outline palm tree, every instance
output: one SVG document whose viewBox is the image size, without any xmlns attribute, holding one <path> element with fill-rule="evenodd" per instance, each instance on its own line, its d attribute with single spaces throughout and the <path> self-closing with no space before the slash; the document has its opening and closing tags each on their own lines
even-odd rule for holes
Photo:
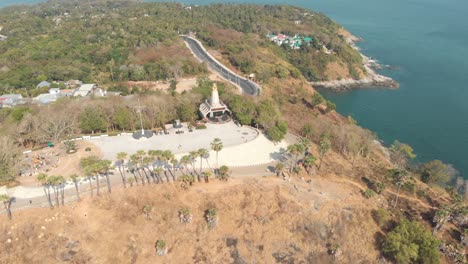
<svg viewBox="0 0 468 264">
<path fill-rule="evenodd" d="M 303 164 L 308 174 L 310 175 L 310 173 L 309 169 L 315 165 L 316 159 L 313 155 L 309 154 L 311 155 L 309 155 L 304 159 Z"/>
<path fill-rule="evenodd" d="M 162 155 L 163 159 L 166 164 L 172 163 L 172 162 L 175 158 L 175 156 L 172 151 L 168 150 L 164 150 Z M 171 170 L 168 171 L 172 174 L 172 175 L 174 182 L 175 180 L 175 176 L 173 171 Z M 166 176 L 167 178 L 167 173 Z M 171 167 L 173 167 L 172 165 Z M 168 180 L 169 182 L 169 179 Z"/>
<path fill-rule="evenodd" d="M 408 172 L 405 170 L 396 170 L 394 173 L 395 180 L 397 185 L 398 185 L 397 193 L 395 197 L 394 203 L 394 207 L 396 207 L 399 198 L 399 194 L 401 187 L 404 183 L 408 175 Z"/>
<path fill-rule="evenodd" d="M 287 148 L 287 152 L 288 152 L 295 157 L 294 161 L 294 165 L 292 167 L 291 165 L 291 170 L 294 170 L 296 167 L 298 162 L 298 158 L 299 154 L 303 153 L 304 151 L 304 146 L 300 144 L 292 144 L 294 145 L 289 145 Z"/>
<path fill-rule="evenodd" d="M 97 168 L 96 169 L 96 164 L 98 164 L 100 159 L 96 156 L 89 156 L 91 157 L 86 157 L 81 159 L 79 164 L 81 169 L 82 169 L 88 180 L 90 187 L 91 196 L 93 197 L 94 193 L 93 194 L 92 177 L 96 172 Z M 97 177 L 97 191 L 99 194 L 99 180 Z"/>
<path fill-rule="evenodd" d="M 286 166 L 283 164 L 285 163 L 279 162 L 275 165 L 275 172 L 277 176 L 280 176 L 283 172 Z"/>
<path fill-rule="evenodd" d="M 182 186 L 182 189 L 186 189 L 190 186 L 192 186 L 195 181 L 195 177 L 193 175 L 185 174 L 178 179 L 182 182 L 181 188 Z"/>
<path fill-rule="evenodd" d="M 50 187 L 49 183 L 47 179 L 48 177 L 46 174 L 42 173 L 37 176 L 37 180 L 40 182 L 43 187 L 44 193 L 49 203 L 50 208 L 53 208 L 53 206 L 50 193 Z"/>
<path fill-rule="evenodd" d="M 191 174 L 189 170 L 188 171 L 188 166 L 191 162 L 191 157 L 188 155 L 184 155 L 182 158 L 181 156 L 180 163 L 183 167 L 184 168 L 186 169 L 187 173 L 187 174 Z"/>
<path fill-rule="evenodd" d="M 222 165 L 224 166 L 221 166 L 219 170 L 219 175 L 218 173 L 217 178 L 221 180 L 226 181 L 229 179 L 231 171 L 230 171 L 229 167 L 226 166 L 226 165 Z"/>
<path fill-rule="evenodd" d="M 108 189 L 108 192 L 111 193 L 111 186 L 109 174 L 109 171 L 112 170 L 112 162 L 109 160 L 101 160 L 99 164 L 100 169 L 100 173 L 104 173 L 105 177 L 106 177 L 106 181 Z"/>
<path fill-rule="evenodd" d="M 75 186 L 77 196 L 77 200 L 80 201 L 81 199 L 80 200 L 79 188 L 78 183 L 80 179 L 78 175 L 76 174 L 74 174 L 70 176 L 70 178 L 74 184 Z"/>
<path fill-rule="evenodd" d="M 137 160 L 140 165 L 140 167 L 144 174 L 146 178 L 148 184 L 150 184 L 150 180 L 148 175 L 145 169 L 146 166 L 150 164 L 151 159 L 150 158 L 146 158 L 146 152 L 143 150 L 138 150 L 135 155 L 136 155 Z M 143 184 L 144 186 L 144 179 L 143 181 L 142 179 Z M 143 175 L 142 178 L 143 179 Z"/>
<path fill-rule="evenodd" d="M 210 171 L 204 171 L 206 172 L 202 172 L 202 175 L 206 183 L 210 182 L 209 181 L 209 178 L 213 177 L 212 176 L 212 172 Z"/>
<path fill-rule="evenodd" d="M 100 179 L 99 179 L 101 171 L 101 166 L 100 161 L 97 162 L 89 166 L 91 174 L 92 176 L 93 174 L 96 178 L 96 191 L 98 197 L 100 194 Z"/>
<path fill-rule="evenodd" d="M 203 158 L 207 157 L 209 153 L 207 149 L 202 148 L 197 151 L 197 154 L 200 159 L 200 173 L 202 173 L 202 166 Z M 198 177 L 198 181 L 201 181 L 200 177 Z"/>
<path fill-rule="evenodd" d="M 15 199 L 14 197 L 10 197 L 6 194 L 2 194 L 1 196 L 0 194 L 0 202 L 3 202 L 5 210 L 6 210 L 9 220 L 11 220 L 12 219 L 11 204 Z"/>
<path fill-rule="evenodd" d="M 308 138 L 301 138 L 300 143 L 304 148 L 306 152 L 307 151 L 308 151 L 312 145 L 312 141 Z"/>
<path fill-rule="evenodd" d="M 319 171 L 321 167 L 323 162 L 323 159 L 325 155 L 331 148 L 331 142 L 327 134 L 322 134 L 320 138 L 319 146 L 318 151 L 319 149 L 320 160 L 319 167 L 318 165 L 318 169 Z"/>
<path fill-rule="evenodd" d="M 148 184 L 152 184 L 151 183 L 150 177 L 153 178 L 153 182 L 155 182 L 155 180 L 152 174 L 150 172 L 148 176 L 147 170 L 150 171 L 149 167 L 153 161 L 153 159 L 149 156 L 145 156 L 142 161 L 142 169 L 144 173 Z"/>
<path fill-rule="evenodd" d="M 221 140 L 222 139 L 216 138 L 211 143 L 211 149 L 216 152 L 216 172 L 219 168 L 218 160 L 218 156 L 219 152 L 223 149 L 223 144 Z"/>
<path fill-rule="evenodd" d="M 194 173 L 198 175 L 198 173 L 195 168 L 195 163 L 196 159 L 198 156 L 198 151 L 193 151 L 189 152 L 190 159 L 192 168 Z"/>
<path fill-rule="evenodd" d="M 176 168 L 179 162 L 178 161 L 174 156 L 170 161 L 170 162 L 172 165 L 172 169 L 173 181 L 176 181 Z"/>
<path fill-rule="evenodd" d="M 433 221 L 436 225 L 433 231 L 433 235 L 435 235 L 452 216 L 452 208 L 448 207 L 449 206 L 445 206 L 436 211 L 436 212 L 434 216 Z"/>
<path fill-rule="evenodd" d="M 140 158 L 137 154 L 132 154 L 130 157 L 130 159 L 132 163 L 134 170 L 135 171 L 137 172 L 142 182 L 143 187 L 145 184 L 144 178 L 143 177 L 140 172 L 139 166 L 139 162 Z M 133 174 L 135 175 L 135 179 L 137 178 L 136 175 L 137 174 Z M 137 182 L 138 184 L 138 181 Z"/>
<path fill-rule="evenodd" d="M 157 254 L 161 256 L 166 255 L 168 251 L 166 242 L 163 240 L 158 240 L 155 244 L 155 246 Z"/>
<path fill-rule="evenodd" d="M 130 184 L 130 187 L 133 187 L 133 183 L 135 182 L 135 178 L 133 177 L 131 177 L 128 179 L 128 183 Z"/>
<path fill-rule="evenodd" d="M 118 164 L 118 168 L 121 176 L 124 187 L 124 188 L 128 187 L 126 185 L 125 168 L 125 160 L 127 157 L 127 153 L 123 152 L 119 152 L 117 155 Z"/>
<path fill-rule="evenodd" d="M 150 205 L 146 204 L 143 208 L 143 211 L 146 215 L 147 220 L 152 220 L 151 212 L 152 212 L 153 207 Z"/>
<path fill-rule="evenodd" d="M 130 157 L 130 162 L 128 163 L 127 164 L 129 171 L 130 172 L 131 172 L 133 176 L 128 178 L 133 178 L 133 182 L 135 182 L 138 186 L 138 178 L 135 172 L 136 172 L 136 166 L 135 164 L 131 159 Z"/>
<path fill-rule="evenodd" d="M 93 174 L 92 167 L 90 166 L 83 168 L 83 173 L 85 174 L 88 181 L 91 194 L 91 197 L 95 196 L 94 195 L 92 181 L 92 176 Z"/>
<path fill-rule="evenodd" d="M 153 169 L 153 173 L 157 176 L 158 180 L 158 182 L 163 183 L 163 181 L 161 175 L 163 171 L 164 170 L 160 167 L 156 167 L 158 168 Z"/>
<path fill-rule="evenodd" d="M 55 199 L 56 201 L 56 205 L 58 206 L 60 205 L 59 200 L 58 192 L 57 188 L 57 184 L 58 180 L 57 176 L 49 176 L 47 179 L 48 184 L 53 187 Z"/>
<path fill-rule="evenodd" d="M 66 181 L 64 177 L 62 176 L 56 176 L 56 182 L 58 190 L 60 193 L 62 206 L 64 206 L 64 199 L 65 183 Z"/>
</svg>

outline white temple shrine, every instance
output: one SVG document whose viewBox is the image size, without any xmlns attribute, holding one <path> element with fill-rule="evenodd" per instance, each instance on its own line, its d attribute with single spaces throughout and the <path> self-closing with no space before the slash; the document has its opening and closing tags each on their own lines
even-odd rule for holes
<svg viewBox="0 0 468 264">
<path fill-rule="evenodd" d="M 206 118 L 211 120 L 212 121 L 216 121 L 216 119 L 220 118 L 226 115 L 226 114 L 230 114 L 231 112 L 225 104 L 220 101 L 218 92 L 216 84 L 214 84 L 212 90 L 211 98 L 206 100 L 205 102 L 200 105 L 199 110 L 199 111 L 203 118 Z"/>
</svg>

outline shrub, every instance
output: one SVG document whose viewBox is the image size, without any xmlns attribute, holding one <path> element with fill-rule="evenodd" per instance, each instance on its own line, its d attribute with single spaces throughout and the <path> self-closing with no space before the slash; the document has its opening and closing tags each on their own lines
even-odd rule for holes
<svg viewBox="0 0 468 264">
<path fill-rule="evenodd" d="M 86 152 L 90 152 L 91 150 L 91 148 L 90 147 L 86 147 L 85 150 Z"/>
<path fill-rule="evenodd" d="M 381 182 L 371 182 L 369 187 L 378 194 L 381 194 L 386 188 L 386 187 L 385 183 Z"/>
<path fill-rule="evenodd" d="M 314 107 L 324 102 L 325 100 L 321 94 L 317 92 L 315 92 L 312 97 L 311 102 L 312 107 Z"/>
<path fill-rule="evenodd" d="M 165 241 L 163 240 L 157 240 L 155 244 L 155 246 L 157 254 L 161 256 L 167 254 L 167 245 Z"/>
<path fill-rule="evenodd" d="M 327 100 L 326 103 L 326 107 L 327 105 L 326 111 L 327 113 L 332 111 L 336 110 L 336 104 L 332 102 Z"/>
<path fill-rule="evenodd" d="M 205 125 L 200 125 L 196 126 L 196 129 L 199 130 L 203 129 L 207 129 L 207 126 Z"/>
<path fill-rule="evenodd" d="M 183 209 L 179 211 L 179 218 L 182 223 L 190 223 L 192 221 L 193 215 L 191 213 L 190 209 L 186 208 L 183 208 Z"/>
<path fill-rule="evenodd" d="M 404 184 L 403 182 L 402 188 L 410 193 L 414 193 L 415 189 L 415 188 L 414 184 L 409 182 L 405 182 Z"/>
<path fill-rule="evenodd" d="M 367 188 L 364 192 L 363 190 L 363 195 L 365 198 L 369 199 L 375 196 L 376 194 L 373 190 L 368 188 L 368 190 Z"/>
<path fill-rule="evenodd" d="M 227 166 L 224 165 L 219 168 L 218 173 L 216 177 L 221 180 L 226 181 L 229 179 L 231 171 L 230 170 L 228 166 Z"/>
<path fill-rule="evenodd" d="M 205 214 L 205 217 L 207 222 L 210 227 L 212 227 L 216 226 L 218 220 L 217 209 L 213 208 L 212 209 L 208 209 Z"/>
<path fill-rule="evenodd" d="M 439 258 L 438 247 L 440 242 L 418 222 L 403 220 L 388 234 L 382 246 L 383 253 L 389 257 L 393 258 L 397 264 L 416 263 L 435 264 L 439 264 Z"/>
<path fill-rule="evenodd" d="M 64 143 L 66 151 L 68 154 L 75 153 L 77 149 L 77 146 L 75 141 L 65 141 Z"/>
<path fill-rule="evenodd" d="M 416 194 L 419 198 L 427 198 L 427 195 L 424 190 L 418 190 L 417 189 Z"/>
<path fill-rule="evenodd" d="M 384 228 L 387 226 L 391 218 L 390 214 L 385 209 L 379 208 L 381 209 L 373 210 L 372 213 L 372 217 L 379 227 Z"/>
</svg>

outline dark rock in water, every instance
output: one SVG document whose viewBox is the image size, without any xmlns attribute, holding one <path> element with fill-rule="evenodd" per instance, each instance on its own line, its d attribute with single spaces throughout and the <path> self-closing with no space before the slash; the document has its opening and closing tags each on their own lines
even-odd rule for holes
<svg viewBox="0 0 468 264">
<path fill-rule="evenodd" d="M 399 70 L 399 67 L 390 65 L 386 65 L 385 68 L 391 70 Z"/>
</svg>

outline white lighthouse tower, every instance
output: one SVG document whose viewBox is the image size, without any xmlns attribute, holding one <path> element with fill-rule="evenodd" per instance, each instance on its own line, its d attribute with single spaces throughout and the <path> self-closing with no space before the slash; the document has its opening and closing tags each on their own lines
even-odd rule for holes
<svg viewBox="0 0 468 264">
<path fill-rule="evenodd" d="M 217 117 L 223 116 L 227 113 L 231 113 L 231 112 L 225 104 L 220 101 L 219 96 L 218 90 L 215 82 L 212 89 L 212 91 L 211 98 L 200 105 L 199 110 L 203 118 L 213 119 Z"/>
</svg>

